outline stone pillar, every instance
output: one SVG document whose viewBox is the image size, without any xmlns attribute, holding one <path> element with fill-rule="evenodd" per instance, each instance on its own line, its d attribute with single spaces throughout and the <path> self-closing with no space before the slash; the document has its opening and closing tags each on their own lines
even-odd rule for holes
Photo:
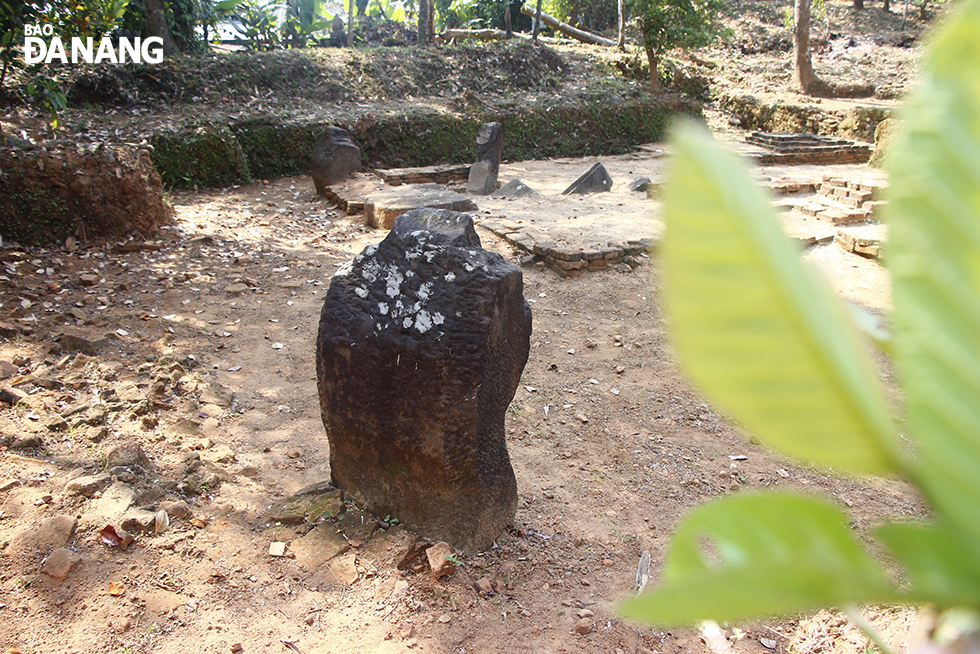
<svg viewBox="0 0 980 654">
<path fill-rule="evenodd" d="M 504 418 L 528 357 L 532 315 L 524 297 L 521 271 L 497 254 L 483 251 L 469 215 L 446 210 L 418 209 L 399 216 L 383 242 L 370 246 L 333 276 L 321 314 L 317 344 L 317 377 L 322 418 L 329 441 L 332 483 L 378 516 L 391 515 L 432 540 L 444 540 L 468 554 L 488 548 L 505 527 L 513 523 L 518 492 L 505 441 Z"/>
<path fill-rule="evenodd" d="M 347 132 L 341 128 L 331 126 L 326 129 L 318 139 L 311 158 L 311 169 L 310 173 L 318 194 L 323 195 L 328 187 L 343 181 L 349 177 L 351 173 L 360 166 L 361 155 L 359 147 L 355 144 Z"/>
<path fill-rule="evenodd" d="M 476 140 L 476 162 L 471 166 L 466 189 L 473 194 L 486 195 L 498 190 L 497 182 L 503 146 L 503 127 L 498 123 L 493 122 L 482 125 Z"/>
</svg>

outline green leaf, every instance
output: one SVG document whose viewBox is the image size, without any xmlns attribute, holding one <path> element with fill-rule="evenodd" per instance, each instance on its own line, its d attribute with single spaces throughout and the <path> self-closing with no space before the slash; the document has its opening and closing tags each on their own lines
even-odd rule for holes
<svg viewBox="0 0 980 654">
<path fill-rule="evenodd" d="M 226 12 L 230 11 L 240 5 L 245 0 L 223 0 L 215 4 L 215 9 L 220 12 Z"/>
<path fill-rule="evenodd" d="M 980 541 L 980 310 L 980 38 L 980 2 L 974 0 L 960 8 L 959 18 L 950 21 L 935 43 L 926 64 L 927 78 L 907 106 L 903 130 L 896 136 L 888 163 L 891 174 L 891 199 L 888 216 L 895 310 L 894 327 L 895 350 L 906 392 L 909 427 L 921 447 L 914 475 L 935 508 L 974 541 Z"/>
<path fill-rule="evenodd" d="M 927 526 L 908 524 L 887 524 L 877 529 L 877 536 L 892 552 L 904 566 L 912 587 L 906 597 L 907 601 L 933 603 L 942 609 L 962 604 L 980 608 L 980 559 L 975 545 L 963 542 L 961 536 L 947 524 Z"/>
<path fill-rule="evenodd" d="M 664 198 L 667 227 L 663 248 L 665 291 L 674 341 L 684 365 L 697 385 L 745 428 L 794 457 L 861 473 L 885 473 L 898 468 L 890 419 L 876 371 L 845 309 L 825 282 L 799 263 L 799 253 L 784 235 L 765 196 L 732 154 L 713 143 L 692 125 L 676 132 L 677 152 Z"/>
<path fill-rule="evenodd" d="M 784 492 L 734 496 L 700 507 L 684 521 L 672 539 L 666 558 L 662 587 L 620 606 L 622 615 L 661 626 L 682 625 L 708 619 L 722 621 L 799 611 L 827 605 L 840 605 L 853 602 L 894 601 L 898 598 L 882 571 L 852 535 L 843 512 L 820 500 Z"/>
</svg>

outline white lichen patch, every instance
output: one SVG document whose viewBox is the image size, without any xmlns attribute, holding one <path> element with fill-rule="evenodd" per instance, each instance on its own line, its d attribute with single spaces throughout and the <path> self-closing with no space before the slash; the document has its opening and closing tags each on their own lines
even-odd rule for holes
<svg viewBox="0 0 980 654">
<path fill-rule="evenodd" d="M 368 297 L 369 293 L 365 287 L 359 286 L 354 287 L 354 293 L 363 299 Z"/>
<path fill-rule="evenodd" d="M 389 297 L 394 298 L 398 297 L 401 293 L 400 288 L 404 278 L 401 272 L 396 267 L 389 267 L 386 282 L 386 293 Z"/>
<path fill-rule="evenodd" d="M 425 311 L 419 311 L 415 320 L 414 326 L 420 333 L 424 333 L 430 329 L 433 323 L 431 315 Z"/>
<path fill-rule="evenodd" d="M 384 316 L 388 315 L 389 311 L 389 306 L 385 303 L 379 303 L 378 306 L 378 310 L 380 314 Z"/>
<path fill-rule="evenodd" d="M 452 272 L 448 272 L 444 277 L 445 281 L 446 281 L 451 283 L 455 281 L 456 277 L 454 273 Z"/>
<path fill-rule="evenodd" d="M 432 320 L 433 324 L 437 325 L 441 325 L 444 323 L 445 319 L 441 313 L 435 312 L 432 316 Z"/>
<path fill-rule="evenodd" d="M 376 282 L 381 271 L 381 266 L 377 259 L 370 259 L 361 267 L 361 274 L 362 278 L 371 283 Z"/>
<path fill-rule="evenodd" d="M 343 277 L 348 275 L 352 272 L 354 261 L 349 261 L 344 264 L 334 273 L 333 277 Z"/>
<path fill-rule="evenodd" d="M 426 301 L 430 296 L 432 290 L 433 284 L 432 282 L 428 282 L 421 284 L 418 290 L 417 295 L 420 301 Z"/>
</svg>

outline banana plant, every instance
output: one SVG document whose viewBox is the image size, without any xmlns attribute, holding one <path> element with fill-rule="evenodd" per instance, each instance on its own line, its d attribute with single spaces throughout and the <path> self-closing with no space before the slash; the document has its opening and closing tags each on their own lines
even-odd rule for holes
<svg viewBox="0 0 980 654">
<path fill-rule="evenodd" d="M 727 621 L 863 603 L 928 603 L 980 612 L 980 38 L 980 0 L 966 0 L 936 36 L 924 64 L 926 77 L 903 110 L 904 125 L 889 151 L 888 259 L 893 282 L 893 348 L 905 399 L 901 438 L 863 335 L 828 285 L 804 264 L 780 228 L 769 202 L 738 160 L 690 124 L 675 131 L 676 153 L 665 194 L 664 293 L 675 348 L 692 381 L 719 407 L 742 426 L 787 455 L 843 474 L 901 476 L 918 486 L 932 509 L 929 521 L 885 524 L 872 534 L 897 563 L 899 583 L 855 536 L 843 511 L 823 499 L 786 492 L 738 494 L 701 506 L 681 522 L 667 550 L 659 587 L 620 606 L 624 616 L 665 627 L 708 620 Z"/>
</svg>

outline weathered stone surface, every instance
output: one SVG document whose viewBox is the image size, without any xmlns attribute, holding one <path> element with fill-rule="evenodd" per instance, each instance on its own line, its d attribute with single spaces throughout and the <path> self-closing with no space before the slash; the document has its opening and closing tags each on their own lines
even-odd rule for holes
<svg viewBox="0 0 980 654">
<path fill-rule="evenodd" d="M 503 127 L 498 123 L 493 122 L 482 125 L 476 140 L 476 162 L 470 169 L 467 184 L 467 191 L 484 196 L 497 190 L 499 169 L 503 146 Z"/>
<path fill-rule="evenodd" d="M 213 382 L 201 393 L 200 400 L 202 404 L 213 404 L 220 407 L 226 407 L 230 406 L 234 399 L 235 395 L 233 390 L 217 382 Z"/>
<path fill-rule="evenodd" d="M 20 553 L 35 553 L 46 554 L 54 550 L 65 546 L 74 534 L 77 524 L 77 519 L 71 516 L 63 515 L 57 515 L 43 520 L 36 529 L 30 528 L 14 535 L 7 549 L 7 554 Z"/>
<path fill-rule="evenodd" d="M 319 138 L 313 152 L 311 159 L 311 169 L 310 173 L 317 191 L 321 195 L 325 193 L 326 188 L 332 185 L 337 184 L 348 178 L 352 172 L 360 166 L 360 150 L 346 131 L 340 128 L 331 126 L 327 128 Z"/>
<path fill-rule="evenodd" d="M 150 469 L 152 465 L 138 442 L 126 442 L 111 448 L 106 454 L 106 464 L 111 467 L 114 466 L 125 466 L 129 467 L 138 466 L 144 469 Z"/>
<path fill-rule="evenodd" d="M 42 567 L 42 573 L 47 575 L 60 582 L 64 581 L 73 569 L 74 569 L 82 563 L 82 557 L 78 554 L 68 549 L 60 548 L 53 551 L 45 561 Z"/>
<path fill-rule="evenodd" d="M 377 519 L 371 514 L 361 511 L 353 509 L 348 509 L 339 520 L 339 524 L 350 541 L 366 542 L 371 536 L 380 526 Z"/>
<path fill-rule="evenodd" d="M 630 183 L 628 187 L 629 191 L 634 192 L 645 192 L 650 184 L 652 180 L 648 177 L 642 177 L 637 179 Z"/>
<path fill-rule="evenodd" d="M 563 195 L 570 194 L 585 194 L 609 191 L 612 187 L 613 182 L 608 172 L 602 164 L 597 162 L 593 167 L 574 182 L 563 192 Z"/>
<path fill-rule="evenodd" d="M 132 509 L 124 514 L 119 521 L 120 526 L 126 531 L 133 534 L 154 532 L 156 523 L 156 512 L 148 511 L 141 509 Z"/>
<path fill-rule="evenodd" d="M 161 502 L 160 507 L 162 510 L 166 511 L 168 515 L 176 519 L 189 520 L 194 516 L 191 508 L 186 502 L 179 500 L 170 500 L 168 501 Z"/>
<path fill-rule="evenodd" d="M 345 552 L 350 549 L 350 545 L 343 535 L 339 533 L 335 524 L 331 522 L 326 522 L 319 525 L 300 538 L 293 540 L 288 548 L 295 554 L 297 563 L 309 570 L 318 568 L 331 559 Z"/>
<path fill-rule="evenodd" d="M 874 131 L 874 150 L 868 163 L 872 166 L 881 168 L 895 132 L 901 121 L 895 119 L 889 118 L 879 122 Z"/>
<path fill-rule="evenodd" d="M 454 554 L 452 546 L 445 542 L 440 542 L 433 545 L 426 550 L 426 555 L 433 578 L 439 579 L 452 573 L 456 566 L 453 555 Z"/>
<path fill-rule="evenodd" d="M 427 183 L 402 186 L 388 190 L 370 194 L 364 200 L 364 216 L 365 224 L 384 229 L 391 229 L 396 217 L 414 209 L 426 208 L 445 209 L 455 211 L 471 211 L 477 208 L 476 204 L 468 197 L 442 187 L 434 183 Z"/>
<path fill-rule="evenodd" d="M 126 512 L 136 501 L 136 492 L 130 485 L 120 482 L 116 482 L 105 491 L 102 496 L 96 500 L 84 515 L 85 521 L 96 522 L 110 522 L 114 521 Z"/>
<path fill-rule="evenodd" d="M 334 489 L 328 485 L 316 485 L 312 492 L 303 492 L 308 489 L 303 489 L 295 494 L 274 503 L 270 509 L 267 517 L 270 521 L 288 525 L 299 524 L 315 519 L 324 514 L 331 516 L 338 515 L 343 507 L 343 503 L 340 490 Z"/>
<path fill-rule="evenodd" d="M 13 376 L 18 374 L 19 370 L 17 366 L 13 365 L 10 361 L 4 360 L 0 360 L 0 379 L 5 379 Z"/>
<path fill-rule="evenodd" d="M 491 198 L 515 199 L 525 197 L 535 196 L 539 194 L 535 190 L 528 186 L 518 179 L 512 179 L 495 191 L 489 194 Z"/>
<path fill-rule="evenodd" d="M 114 238 L 136 231 L 146 236 L 156 232 L 161 226 L 172 222 L 173 208 L 165 201 L 162 180 L 146 149 L 136 146 L 101 142 L 96 150 L 72 139 L 50 147 L 30 149 L 0 148 L 0 217 L 0 238 L 33 244 L 64 243 L 68 236 L 81 235 L 88 239 Z"/>
<path fill-rule="evenodd" d="M 91 498 L 97 493 L 108 487 L 112 482 L 111 476 L 107 474 L 99 474 L 101 475 L 83 476 L 71 480 L 66 484 L 65 493 L 69 495 L 80 495 Z"/>
<path fill-rule="evenodd" d="M 367 248 L 333 277 L 321 315 L 317 347 L 317 374 L 322 416 L 329 440 L 332 483 L 378 516 L 391 515 L 430 538 L 445 540 L 467 553 L 484 549 L 512 522 L 516 509 L 516 483 L 504 439 L 504 413 L 515 393 L 529 350 L 531 311 L 523 296 L 521 271 L 498 255 L 483 251 L 469 215 L 423 208 L 399 217 L 385 241 Z"/>
</svg>

